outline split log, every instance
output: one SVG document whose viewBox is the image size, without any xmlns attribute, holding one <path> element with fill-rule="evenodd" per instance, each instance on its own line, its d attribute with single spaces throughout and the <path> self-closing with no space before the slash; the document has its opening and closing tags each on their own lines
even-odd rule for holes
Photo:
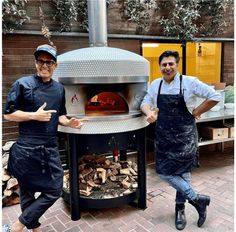
<svg viewBox="0 0 236 232">
<path fill-rule="evenodd" d="M 112 172 L 111 169 L 108 169 L 106 173 L 107 178 L 111 176 L 112 176 Z"/>
<path fill-rule="evenodd" d="M 112 175 L 111 177 L 110 175 L 110 180 L 112 181 L 116 181 L 117 180 L 116 176 Z"/>
<path fill-rule="evenodd" d="M 5 167 L 3 168 L 7 167 L 7 165 L 9 157 L 9 152 L 5 152 L 2 156 L 2 167 Z"/>
<path fill-rule="evenodd" d="M 126 169 L 121 169 L 120 172 L 120 174 L 125 175 L 131 175 L 129 168 L 124 168 Z"/>
<path fill-rule="evenodd" d="M 84 169 L 81 173 L 83 176 L 84 177 L 94 171 L 93 170 L 91 167 L 89 168 Z"/>
<path fill-rule="evenodd" d="M 16 178 L 10 178 L 7 183 L 7 187 L 6 187 L 8 190 L 18 186 L 18 182 Z"/>
<path fill-rule="evenodd" d="M 116 176 L 119 172 L 118 173 L 117 169 L 112 169 L 112 175 Z"/>
<path fill-rule="evenodd" d="M 108 159 L 104 156 L 100 157 L 96 160 L 94 161 L 98 164 L 102 164 L 106 162 L 105 161 Z"/>
<path fill-rule="evenodd" d="M 11 177 L 8 173 L 6 169 L 4 167 L 2 170 L 2 180 L 3 182 L 7 182 Z"/>
<path fill-rule="evenodd" d="M 80 190 L 80 194 L 86 196 L 92 195 L 91 194 L 92 187 L 91 189 L 91 187 L 87 187 L 86 190 Z"/>
<path fill-rule="evenodd" d="M 127 189 L 132 185 L 128 182 L 129 178 L 127 176 L 121 183 L 123 187 L 123 188 Z"/>
<path fill-rule="evenodd" d="M 16 204 L 20 203 L 19 202 L 19 188 L 18 181 L 14 178 L 10 176 L 7 170 L 7 166 L 9 158 L 9 151 L 11 147 L 15 142 L 16 141 L 8 141 L 2 148 L 2 172 L 2 195 L 3 193 L 2 200 L 2 205 L 4 206 L 8 206 Z"/>
<path fill-rule="evenodd" d="M 131 174 L 136 176 L 137 174 L 137 173 L 134 169 L 130 167 L 129 169 Z"/>
<path fill-rule="evenodd" d="M 89 196 L 93 193 L 92 197 L 99 198 L 106 198 L 117 197 L 128 194 L 135 190 L 138 186 L 137 181 L 137 164 L 132 161 L 123 161 L 113 162 L 110 157 L 108 159 L 105 155 L 100 156 L 96 155 L 87 155 L 80 158 L 78 167 L 79 171 L 79 178 L 78 178 L 80 189 L 80 194 L 84 196 Z M 69 182 L 69 172 L 67 176 L 66 172 L 63 180 Z M 64 184 L 64 186 L 68 186 L 70 184 Z"/>
<path fill-rule="evenodd" d="M 101 179 L 102 179 L 102 183 L 105 183 L 107 178 L 106 175 L 106 170 L 102 168 L 97 168 L 97 172 L 98 172 Z"/>
<path fill-rule="evenodd" d="M 8 141 L 10 142 L 6 142 L 6 144 L 2 147 L 3 151 L 9 151 L 11 147 L 15 142 L 16 141 Z"/>
<path fill-rule="evenodd" d="M 91 187 L 96 187 L 100 186 L 96 184 L 91 180 L 87 181 L 87 184 Z"/>
<path fill-rule="evenodd" d="M 7 197 L 5 197 L 7 196 L 3 197 L 2 201 L 2 205 L 5 206 L 9 206 L 17 204 L 19 204 L 20 198 L 19 200 L 19 195 L 15 193 L 14 192 L 11 196 Z"/>
<path fill-rule="evenodd" d="M 13 191 L 12 189 L 5 189 L 3 193 L 5 195 L 3 196 L 8 196 L 8 197 L 12 195 Z"/>
</svg>

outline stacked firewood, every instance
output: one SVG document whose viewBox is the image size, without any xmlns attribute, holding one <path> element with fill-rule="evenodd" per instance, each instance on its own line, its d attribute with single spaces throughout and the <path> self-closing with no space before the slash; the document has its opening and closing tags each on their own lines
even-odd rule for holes
<svg viewBox="0 0 236 232">
<path fill-rule="evenodd" d="M 137 164 L 133 161 L 119 161 L 115 162 L 105 156 L 91 155 L 84 155 L 79 161 L 79 188 L 80 194 L 86 197 L 95 198 L 109 198 L 122 196 L 131 193 L 136 190 L 138 186 L 137 181 Z M 69 192 L 69 172 L 67 169 L 64 173 L 64 190 Z"/>
<path fill-rule="evenodd" d="M 20 203 L 19 202 L 19 186 L 17 181 L 15 177 L 10 176 L 7 170 L 7 166 L 9 157 L 9 151 L 14 142 L 12 141 L 8 142 L 2 147 L 2 197 L 2 205 L 4 206 L 8 206 L 16 204 Z"/>
</svg>

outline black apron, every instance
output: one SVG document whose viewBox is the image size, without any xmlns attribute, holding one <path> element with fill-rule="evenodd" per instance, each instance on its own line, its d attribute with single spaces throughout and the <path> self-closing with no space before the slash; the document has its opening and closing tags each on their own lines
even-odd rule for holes
<svg viewBox="0 0 236 232">
<path fill-rule="evenodd" d="M 20 137 L 16 143 L 11 147 L 9 157 L 8 166 L 8 170 L 10 174 L 17 178 L 20 187 L 30 191 L 41 192 L 48 192 L 61 191 L 63 184 L 63 169 L 61 163 L 57 146 L 53 141 L 54 145 L 50 143 L 44 143 L 44 145 L 36 145 L 32 146 L 32 138 L 28 137 L 28 139 L 26 138 Z M 55 140 L 56 138 L 52 139 Z"/>
<path fill-rule="evenodd" d="M 157 102 L 157 106 L 159 109 L 158 116 L 156 124 L 156 169 L 157 173 L 167 175 L 178 175 L 187 172 L 192 171 L 193 168 L 198 167 L 198 140 L 197 131 L 195 119 L 192 114 L 188 111 L 184 98 L 182 91 L 182 74 L 180 77 L 180 90 L 179 94 L 172 95 L 170 94 L 161 94 L 161 88 L 163 81 L 163 79 L 160 83 L 158 91 Z"/>
<path fill-rule="evenodd" d="M 46 109 L 52 109 L 57 110 L 57 113 L 53 113 L 50 121 L 48 122 L 34 121 L 34 120 L 22 122 L 19 123 L 19 137 L 16 143 L 11 147 L 9 155 L 8 168 L 10 174 L 17 178 L 20 186 L 21 187 L 27 190 L 39 192 L 43 192 L 58 191 L 62 190 L 63 182 L 63 171 L 57 146 L 57 127 L 61 104 L 63 104 L 63 89 L 56 83 L 53 80 L 45 84 L 39 81 L 38 77 L 34 77 L 27 80 L 26 86 L 31 84 L 33 88 L 28 88 L 25 92 L 22 100 L 25 111 L 35 111 L 46 102 L 48 103 Z"/>
</svg>

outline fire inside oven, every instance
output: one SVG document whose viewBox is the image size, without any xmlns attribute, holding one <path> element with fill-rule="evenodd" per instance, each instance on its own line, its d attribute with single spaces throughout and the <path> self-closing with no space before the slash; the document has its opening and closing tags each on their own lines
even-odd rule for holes
<svg viewBox="0 0 236 232">
<path fill-rule="evenodd" d="M 119 94 L 112 92 L 101 92 L 91 97 L 85 105 L 85 115 L 90 116 L 101 116 L 105 115 L 122 114 L 127 113 L 129 112 L 129 108 L 127 102 Z"/>
</svg>

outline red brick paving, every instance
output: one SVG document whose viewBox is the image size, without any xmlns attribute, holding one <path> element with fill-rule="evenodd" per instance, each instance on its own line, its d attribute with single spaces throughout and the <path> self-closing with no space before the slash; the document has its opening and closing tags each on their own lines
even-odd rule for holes
<svg viewBox="0 0 236 232">
<path fill-rule="evenodd" d="M 59 199 L 41 218 L 43 232 L 99 232 L 103 231 L 116 232 L 171 232 L 176 231 L 174 224 L 174 204 L 175 191 L 165 183 L 160 180 L 155 171 L 152 158 L 148 158 L 147 175 L 147 209 L 142 210 L 126 205 L 115 208 L 95 210 L 84 210 L 81 215 L 81 219 L 77 221 L 71 221 L 70 216 L 70 212 L 67 205 L 63 199 Z M 200 157 L 201 167 L 193 172 L 193 179 L 192 183 L 195 189 L 199 192 L 211 195 L 211 203 L 208 209 L 208 217 L 206 222 L 202 228 L 197 228 L 197 221 L 198 217 L 194 208 L 190 205 L 186 204 L 187 225 L 184 231 L 191 232 L 234 232 L 234 153 L 233 148 L 226 148 L 223 153 L 215 151 L 208 152 L 200 151 Z M 2 224 L 11 224 L 16 220 L 20 212 L 19 205 L 8 207 L 4 207 L 2 211 Z"/>
</svg>

